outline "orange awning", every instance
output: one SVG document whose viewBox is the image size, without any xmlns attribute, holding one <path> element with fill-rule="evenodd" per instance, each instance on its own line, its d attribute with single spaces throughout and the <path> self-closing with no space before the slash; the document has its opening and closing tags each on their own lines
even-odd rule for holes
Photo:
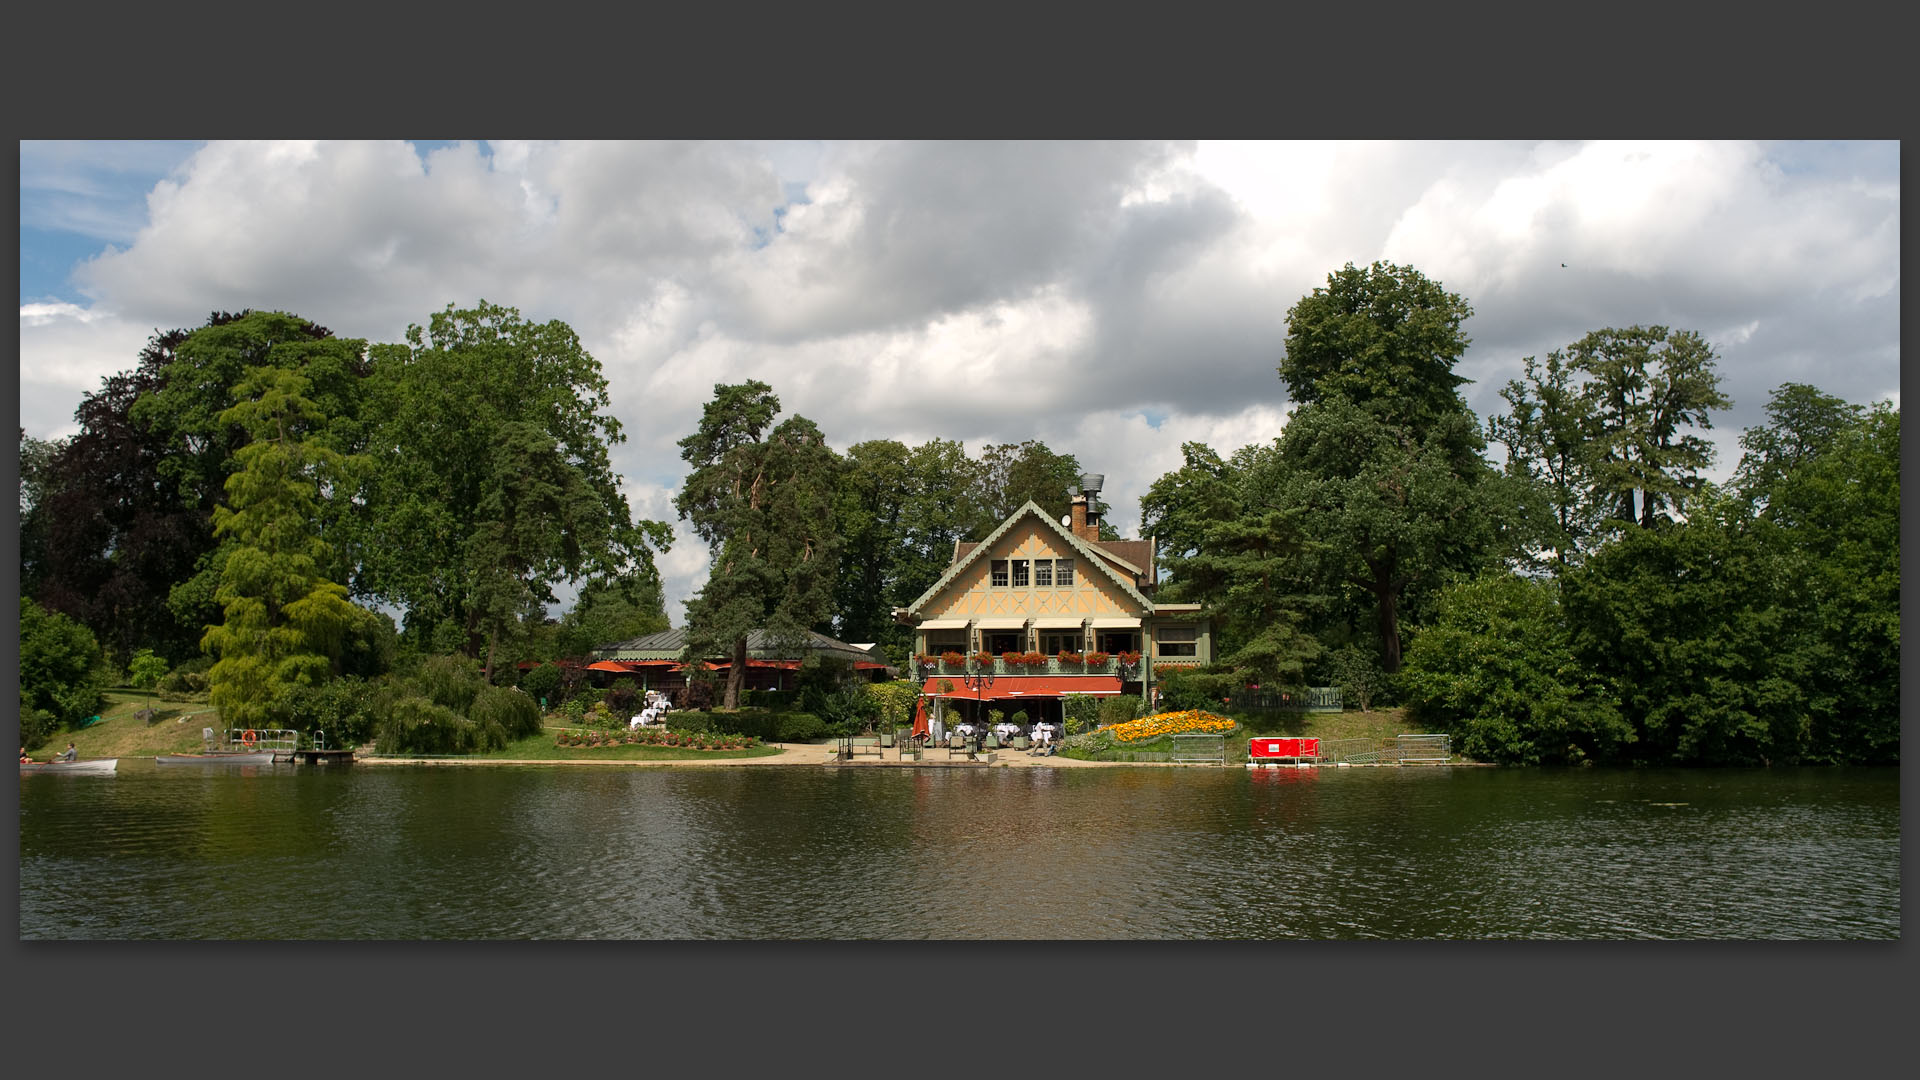
<svg viewBox="0 0 1920 1080">
<path fill-rule="evenodd" d="M 938 684 L 943 681 L 951 682 L 953 690 L 944 696 L 955 699 L 1016 699 L 1024 697 L 1059 697 L 1069 694 L 1114 695 L 1121 693 L 1121 682 L 1116 676 L 1001 676 L 982 690 L 969 689 L 958 676 L 935 676 L 927 679 L 924 689 L 927 694 L 939 696 Z"/>
<path fill-rule="evenodd" d="M 622 662 L 607 660 L 601 660 L 585 666 L 590 670 L 617 672 L 629 672 L 633 670 L 628 664 Z"/>
</svg>

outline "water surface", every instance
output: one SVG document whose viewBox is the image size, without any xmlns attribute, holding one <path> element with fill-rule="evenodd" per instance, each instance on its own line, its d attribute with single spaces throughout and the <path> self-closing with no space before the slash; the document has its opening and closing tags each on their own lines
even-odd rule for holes
<svg viewBox="0 0 1920 1080">
<path fill-rule="evenodd" d="M 23 939 L 1296 939 L 1898 938 L 1899 830 L 1897 770 L 1155 769 L 963 769 L 179 766 L 123 761 L 118 777 L 21 777 L 20 934 Z"/>
</svg>

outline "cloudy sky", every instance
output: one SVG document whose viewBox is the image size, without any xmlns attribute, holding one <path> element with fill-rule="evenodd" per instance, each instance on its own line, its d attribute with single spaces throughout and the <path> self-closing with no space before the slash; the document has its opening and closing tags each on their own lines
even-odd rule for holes
<svg viewBox="0 0 1920 1080">
<path fill-rule="evenodd" d="M 254 143 L 21 143 L 20 423 L 37 438 L 71 435 L 79 397 L 130 366 L 155 330 L 199 326 L 213 309 L 293 311 L 348 336 L 391 342 L 444 306 L 487 300 L 571 325 L 603 367 L 628 441 L 613 451 L 635 515 L 666 520 L 685 466 L 676 453 L 716 383 L 761 378 L 841 449 L 866 438 L 961 439 L 970 447 L 1036 438 L 1105 475 L 1117 527 L 1135 535 L 1139 498 L 1193 440 L 1225 452 L 1278 435 L 1289 406 L 1277 374 L 1288 308 L 1346 263 L 1409 263 L 1470 301 L 1467 397 L 1484 420 L 1521 363 L 1603 327 L 1655 323 L 1700 331 L 1714 346 L 1733 407 L 1715 419 L 1723 477 L 1776 385 L 1801 380 L 1852 401 L 1899 400 L 1898 143 L 612 143 L 426 142 Z M 684 530 L 662 564 L 673 622 L 706 574 L 706 548 Z"/>
</svg>

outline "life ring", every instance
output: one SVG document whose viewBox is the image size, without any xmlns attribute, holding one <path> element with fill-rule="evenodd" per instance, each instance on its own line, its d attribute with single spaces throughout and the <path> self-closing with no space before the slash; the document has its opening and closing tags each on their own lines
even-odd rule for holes
<svg viewBox="0 0 1920 1080">
<path fill-rule="evenodd" d="M 242 736 L 242 741 L 246 746 L 250 747 L 254 746 L 257 740 L 256 732 L 252 729 L 247 729 Z"/>
</svg>

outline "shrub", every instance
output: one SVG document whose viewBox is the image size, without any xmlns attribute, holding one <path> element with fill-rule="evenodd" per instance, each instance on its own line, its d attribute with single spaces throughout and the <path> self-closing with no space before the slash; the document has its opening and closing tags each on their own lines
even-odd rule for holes
<svg viewBox="0 0 1920 1080">
<path fill-rule="evenodd" d="M 781 711 L 792 708 L 797 704 L 797 690 L 768 690 L 750 690 L 745 693 L 742 705 L 746 707 L 756 707 L 774 711 Z"/>
<path fill-rule="evenodd" d="M 1062 697 L 1065 731 L 1069 736 L 1092 730 L 1097 725 L 1100 699 L 1091 695 L 1081 694 L 1069 694 Z"/>
<path fill-rule="evenodd" d="M 911 724 L 917 699 L 920 692 L 920 684 L 913 680 L 900 680 L 889 682 L 867 684 L 866 692 L 874 703 L 881 731 L 896 731 Z"/>
<path fill-rule="evenodd" d="M 522 676 L 519 686 L 538 702 L 557 702 L 562 681 L 562 673 L 559 666 L 551 662 L 545 662 L 530 669 Z"/>
<path fill-rule="evenodd" d="M 490 686 L 482 689 L 476 696 L 467 717 L 479 724 L 496 726 L 503 736 L 497 745 L 487 747 L 492 749 L 511 741 L 537 733 L 540 728 L 540 713 L 537 705 L 530 695 L 518 689 Z"/>
<path fill-rule="evenodd" d="M 467 712 L 480 689 L 484 684 L 477 661 L 461 656 L 431 656 L 422 661 L 419 671 L 414 680 L 420 694 L 440 706 L 463 716 Z"/>
<path fill-rule="evenodd" d="M 1121 695 L 1101 699 L 1098 707 L 1097 722 L 1099 727 L 1105 727 L 1134 720 L 1140 716 L 1141 703 L 1139 699 L 1130 695 Z"/>
<path fill-rule="evenodd" d="M 641 694 L 638 681 L 630 676 L 616 679 L 606 694 L 605 699 L 610 709 L 617 715 L 628 717 L 637 712 Z"/>
<path fill-rule="evenodd" d="M 1334 684 L 1340 687 L 1344 700 L 1355 702 L 1362 711 L 1370 710 L 1374 698 L 1382 696 L 1388 686 L 1388 677 L 1374 649 L 1350 642 L 1334 653 L 1330 660 L 1329 667 Z"/>
<path fill-rule="evenodd" d="M 471 740 L 467 730 L 473 725 L 452 710 L 420 695 L 397 696 L 387 707 L 378 723 L 377 749 L 382 753 L 417 753 L 450 754 L 464 752 L 470 748 Z"/>
<path fill-rule="evenodd" d="M 1219 709 L 1223 700 L 1245 684 L 1245 676 L 1229 668 L 1207 668 L 1190 670 L 1170 669 L 1160 674 L 1161 703 L 1165 710 L 1199 709 Z"/>
<path fill-rule="evenodd" d="M 776 715 L 775 741 L 790 742 L 802 742 L 827 737 L 830 733 L 827 724 L 815 715 L 804 712 L 788 712 Z"/>
</svg>

